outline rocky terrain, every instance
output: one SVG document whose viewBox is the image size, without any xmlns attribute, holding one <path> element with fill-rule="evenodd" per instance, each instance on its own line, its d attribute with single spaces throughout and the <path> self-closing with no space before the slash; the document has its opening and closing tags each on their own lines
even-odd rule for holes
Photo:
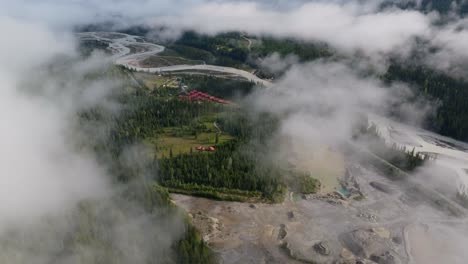
<svg viewBox="0 0 468 264">
<path fill-rule="evenodd" d="M 441 228 L 447 228 L 447 221 L 460 224 L 464 222 L 462 215 L 450 216 L 442 205 L 431 201 L 424 196 L 424 191 L 414 192 L 408 182 L 394 182 L 380 175 L 377 170 L 371 167 L 352 166 L 348 164 L 348 171 L 341 181 L 348 181 L 348 185 L 356 187 L 363 197 L 353 196 L 346 198 L 335 193 L 311 195 L 302 197 L 289 193 L 286 200 L 281 204 L 252 204 L 215 201 L 181 195 L 172 195 L 172 199 L 190 214 L 194 223 L 201 231 L 209 245 L 220 255 L 224 263 L 370 263 L 389 264 L 412 263 L 443 263 L 431 258 L 426 249 L 427 243 L 435 247 L 438 235 L 432 232 Z M 460 209 L 457 205 L 449 204 L 460 210 L 464 215 L 464 209 Z M 464 263 L 455 261 L 449 263 Z"/>
</svg>

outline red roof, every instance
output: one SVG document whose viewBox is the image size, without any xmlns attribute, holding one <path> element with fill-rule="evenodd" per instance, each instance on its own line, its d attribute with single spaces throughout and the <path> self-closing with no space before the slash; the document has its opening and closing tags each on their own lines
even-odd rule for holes
<svg viewBox="0 0 468 264">
<path fill-rule="evenodd" d="M 203 100 L 207 100 L 223 104 L 229 104 L 232 102 L 225 100 L 222 99 L 196 90 L 192 90 L 192 91 L 187 92 L 185 96 L 183 95 L 179 95 L 180 100 L 181 99 L 186 98 L 189 100 L 199 101 Z"/>
</svg>

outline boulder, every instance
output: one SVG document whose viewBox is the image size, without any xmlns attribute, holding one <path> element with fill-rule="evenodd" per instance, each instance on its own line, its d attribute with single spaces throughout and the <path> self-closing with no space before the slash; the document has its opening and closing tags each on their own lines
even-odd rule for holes
<svg viewBox="0 0 468 264">
<path fill-rule="evenodd" d="M 385 253 L 378 255 L 373 255 L 369 258 L 373 261 L 379 264 L 396 264 L 400 263 L 396 257 L 392 254 L 389 252 L 385 252 Z"/>
<path fill-rule="evenodd" d="M 316 243 L 313 247 L 316 252 L 324 256 L 326 256 L 330 255 L 330 252 L 328 243 L 323 241 L 321 242 Z"/>
<path fill-rule="evenodd" d="M 287 236 L 286 225 L 282 224 L 281 223 L 278 235 L 278 240 L 282 240 Z"/>
</svg>

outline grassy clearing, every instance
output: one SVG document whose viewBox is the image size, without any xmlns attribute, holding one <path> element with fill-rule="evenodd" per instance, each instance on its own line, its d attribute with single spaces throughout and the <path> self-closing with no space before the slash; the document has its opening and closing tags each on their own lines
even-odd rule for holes
<svg viewBox="0 0 468 264">
<path fill-rule="evenodd" d="M 169 87 L 178 88 L 179 86 L 179 82 L 177 77 L 171 76 L 154 74 L 144 73 L 134 73 L 135 77 L 142 81 L 145 85 L 147 87 L 150 89 L 155 89 L 163 87 Z"/>
<path fill-rule="evenodd" d="M 155 146 L 155 151 L 157 151 L 157 157 L 160 158 L 164 156 L 167 157 L 170 155 L 170 151 L 172 150 L 173 155 L 176 155 L 184 153 L 189 153 L 191 149 L 195 152 L 195 148 L 200 145 L 207 146 L 216 145 L 216 132 L 205 132 L 198 134 L 198 136 L 187 135 L 181 136 L 174 136 L 174 134 L 171 130 L 174 128 L 168 128 L 164 133 L 155 138 L 149 140 L 150 143 Z M 220 134 L 218 140 L 218 144 L 224 143 L 233 139 L 230 135 L 224 134 Z"/>
<path fill-rule="evenodd" d="M 193 128 L 189 126 L 164 128 L 156 137 L 148 139 L 147 142 L 151 145 L 156 147 L 152 148 L 157 152 L 157 158 L 169 157 L 171 149 L 173 154 L 174 155 L 189 153 L 191 151 L 196 152 L 195 148 L 199 146 L 207 146 L 205 147 L 222 144 L 234 139 L 235 138 L 226 133 L 221 132 L 215 127 L 214 122 L 216 119 L 216 114 L 209 114 L 201 117 L 197 120 L 199 125 L 200 125 L 204 128 L 200 131 L 194 134 Z M 215 141 L 218 136 L 218 142 Z"/>
</svg>

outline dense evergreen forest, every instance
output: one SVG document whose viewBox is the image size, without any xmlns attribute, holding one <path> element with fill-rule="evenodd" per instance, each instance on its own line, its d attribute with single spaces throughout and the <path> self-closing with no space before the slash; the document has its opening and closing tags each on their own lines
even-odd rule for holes
<svg viewBox="0 0 468 264">
<path fill-rule="evenodd" d="M 201 76 L 195 75 L 189 76 L 183 76 L 182 81 L 185 83 L 189 83 L 191 89 L 201 91 L 220 98 L 229 99 L 236 99 L 244 97 L 252 92 L 256 84 L 253 82 L 245 81 L 241 80 L 223 79 L 211 76 Z"/>
<path fill-rule="evenodd" d="M 206 61 L 207 63 L 225 66 L 238 67 L 244 64 L 248 57 L 249 52 L 246 46 L 240 46 L 234 39 L 240 39 L 241 35 L 238 33 L 229 33 L 217 35 L 216 37 L 212 37 L 198 34 L 190 31 L 185 33 L 174 43 L 167 47 L 176 51 L 187 58 Z"/>
<path fill-rule="evenodd" d="M 260 157 L 256 155 L 256 151 L 252 145 L 242 144 L 237 141 L 231 141 L 223 145 L 218 146 L 215 153 L 197 153 L 183 154 L 173 157 L 163 158 L 160 162 L 160 180 L 162 185 L 176 189 L 193 190 L 195 194 L 217 199 L 232 200 L 237 200 L 237 195 L 243 195 L 248 197 L 244 200 L 253 199 L 263 199 L 269 201 L 280 201 L 284 193 L 283 186 L 281 182 L 281 171 L 270 164 L 261 165 Z M 220 196 L 219 192 L 225 194 Z"/>
<path fill-rule="evenodd" d="M 452 11 L 457 11 L 460 15 L 464 15 L 468 13 L 468 2 L 464 0 L 423 0 L 419 1 L 406 1 L 396 2 L 397 6 L 404 9 L 418 9 L 427 12 L 435 11 L 439 12 L 444 15 L 448 14 Z M 395 1 L 384 1 L 381 6 L 384 8 L 395 5 Z M 453 9 L 455 5 L 457 8 Z"/>
<path fill-rule="evenodd" d="M 150 95 L 132 97 L 135 107 L 129 108 L 130 112 L 120 116 L 122 119 L 117 122 L 118 126 L 114 134 L 113 141 L 126 144 L 138 139 L 143 139 L 149 136 L 158 136 L 158 130 L 167 127 L 191 126 L 195 131 L 198 124 L 196 120 L 207 114 L 214 113 L 219 113 L 217 120 L 223 130 L 226 126 L 226 132 L 239 139 L 222 145 L 218 146 L 215 153 L 195 153 L 176 155 L 165 157 L 158 162 L 159 166 L 155 172 L 161 184 L 168 187 L 187 190 L 199 190 L 194 194 L 205 195 L 209 191 L 216 191 L 222 193 L 231 193 L 235 190 L 247 191 L 246 195 L 251 197 L 256 196 L 274 201 L 279 200 L 284 190 L 280 178 L 279 171 L 270 164 L 262 166 L 258 160 L 260 148 L 252 146 L 249 142 L 254 139 L 254 135 L 265 135 L 267 131 L 271 133 L 271 126 L 263 126 L 263 123 L 257 125 L 252 122 L 245 122 L 246 120 L 227 118 L 234 115 L 239 110 L 233 108 L 220 106 L 213 103 L 197 103 L 182 101 L 176 99 L 162 100 Z M 200 186 L 204 186 L 202 194 Z"/>
<path fill-rule="evenodd" d="M 463 79 L 458 79 L 443 73 L 438 72 L 423 66 L 401 63 L 394 63 L 389 68 L 386 74 L 382 77 L 385 82 L 404 82 L 415 87 L 418 94 L 427 97 L 435 102 L 438 106 L 435 116 L 426 122 L 426 128 L 446 136 L 452 137 L 464 141 L 468 141 L 468 99 L 468 82 Z"/>
<path fill-rule="evenodd" d="M 468 141 L 468 110 L 466 97 L 468 99 L 468 81 L 456 78 L 429 68 L 419 64 L 393 61 L 387 72 L 382 78 L 389 83 L 397 81 L 406 83 L 416 88 L 418 94 L 427 97 L 435 102 L 438 106 L 435 116 L 425 122 L 425 128 L 440 134 L 461 140 Z M 261 44 L 253 45 L 248 58 L 262 58 L 276 52 L 282 55 L 293 54 L 297 55 L 301 61 L 310 61 L 319 58 L 333 56 L 333 51 L 324 45 L 305 43 L 296 40 L 265 38 L 260 38 Z M 227 45 L 228 42 L 227 37 L 239 37 L 239 34 L 232 33 L 215 37 L 201 36 L 194 33 L 188 33 L 180 40 L 187 45 L 191 45 L 195 47 L 210 50 L 218 45 Z M 421 3 L 423 7 L 431 8 L 442 12 L 447 11 L 450 7 L 451 1 L 437 0 L 426 0 Z M 468 4 L 466 1 L 464 5 L 460 5 L 463 11 L 465 6 L 468 11 Z M 206 91 L 213 92 L 212 90 L 206 88 Z M 214 39 L 218 39 L 218 41 L 210 42 Z M 266 77 L 271 76 L 267 73 Z"/>
<path fill-rule="evenodd" d="M 291 54 L 295 54 L 302 61 L 308 61 L 320 58 L 332 56 L 332 51 L 324 44 L 317 44 L 302 42 L 291 39 L 279 39 L 268 37 L 260 38 L 252 37 L 250 45 L 249 43 L 249 37 L 235 32 L 221 34 L 214 36 L 203 35 L 193 32 L 185 32 L 182 37 L 172 44 L 168 45 L 169 49 L 175 51 L 180 55 L 193 60 L 202 60 L 210 64 L 242 68 L 247 67 L 258 68 L 258 59 L 263 58 L 276 52 L 283 56 Z"/>
<path fill-rule="evenodd" d="M 397 81 L 407 83 L 414 87 L 419 94 L 425 96 L 439 104 L 435 117 L 426 122 L 426 128 L 443 135 L 466 141 L 468 140 L 468 112 L 464 98 L 468 98 L 468 81 L 456 78 L 418 64 L 398 61 L 393 61 L 387 72 L 382 78 L 389 83 Z M 255 39 L 257 44 L 253 44 L 250 50 L 238 43 L 244 36 L 239 33 L 228 33 L 215 36 L 207 36 L 187 31 L 174 45 L 179 45 L 187 57 L 195 59 L 207 59 L 213 63 L 218 63 L 212 58 L 226 58 L 236 63 L 223 65 L 236 66 L 247 64 L 255 68 L 260 66 L 255 64 L 256 58 L 263 58 L 275 52 L 282 55 L 295 54 L 302 61 L 310 61 L 318 58 L 329 57 L 335 53 L 332 49 L 322 44 L 303 43 L 297 40 L 287 39 L 261 38 Z M 233 94 L 226 93 L 227 90 L 234 91 L 229 88 L 224 91 L 220 91 L 215 88 L 217 80 L 199 78 L 198 80 L 191 78 L 196 88 L 220 97 L 232 97 Z M 421 6 L 443 11 L 450 7 L 451 1 L 437 0 L 426 0 L 421 2 Z M 251 90 L 251 86 L 245 84 L 239 91 L 239 95 L 245 95 Z M 258 72 L 264 77 L 271 77 L 271 72 L 263 76 L 263 71 Z M 197 52 L 203 53 L 204 58 L 198 57 Z M 468 6 L 467 4 L 461 6 Z"/>
<path fill-rule="evenodd" d="M 117 213 L 122 217 L 133 217 L 125 206 L 131 206 L 142 207 L 150 219 L 154 219 L 161 228 L 171 225 L 173 217 L 183 217 L 181 211 L 171 203 L 167 189 L 161 186 L 154 177 L 147 175 L 158 171 L 155 160 L 141 156 L 137 164 L 131 164 L 124 158 L 130 147 L 139 144 L 143 138 L 153 135 L 162 127 L 190 123 L 197 115 L 216 110 L 216 105 L 199 104 L 193 105 L 177 100 L 167 100 L 137 88 L 128 89 L 117 90 L 112 99 L 121 105 L 122 109 L 118 112 L 100 107 L 84 110 L 78 117 L 78 126 L 91 128 L 83 132 L 88 133 L 85 147 L 95 150 L 97 157 L 101 158 L 101 163 L 106 165 L 116 184 L 120 186 L 122 191 L 115 194 L 114 200 L 118 208 L 110 207 L 108 212 L 105 205 L 90 203 L 81 207 L 80 215 L 86 216 L 85 222 L 76 231 L 74 244 L 69 247 L 90 246 L 97 248 L 103 248 L 105 255 L 100 258 L 101 263 L 119 263 L 120 253 L 114 251 L 113 242 L 108 240 L 106 228 L 111 228 L 111 226 L 101 224 L 102 218 L 113 216 Z M 192 263 L 216 263 L 216 257 L 186 218 L 182 237 L 173 243 L 171 252 L 162 252 L 163 256 L 157 255 L 147 263 L 187 264 Z M 127 72 L 120 68 L 114 66 L 111 71 L 103 74 L 118 75 L 125 85 L 129 85 Z M 157 236 L 158 228 L 147 231 L 149 236 Z M 107 219 L 107 223 L 113 223 L 113 219 Z M 155 247 L 155 254 L 160 251 Z M 114 210 L 123 210 L 118 212 Z"/>
<path fill-rule="evenodd" d="M 143 142 L 146 138 L 159 138 L 168 127 L 176 131 L 191 131 L 180 135 L 191 134 L 195 137 L 206 129 L 203 121 L 208 117 L 213 117 L 212 121 L 218 124 L 223 133 L 227 133 L 236 139 L 225 143 L 217 145 L 215 153 L 199 152 L 192 150 L 188 153 L 175 153 L 171 150 L 169 155 L 159 159 L 155 157 L 152 165 L 147 167 L 158 183 L 175 191 L 221 199 L 240 200 L 248 199 L 252 200 L 278 201 L 283 198 L 285 187 L 280 176 L 281 171 L 273 165 L 259 160 L 266 148 L 263 141 L 275 130 L 277 122 L 274 118 L 260 117 L 261 123 L 247 118 L 247 112 L 241 113 L 242 107 L 227 106 L 210 102 L 195 102 L 178 99 L 176 92 L 169 96 L 167 92 L 150 91 L 141 86 L 132 92 L 127 92 L 116 95 L 117 99 L 122 106 L 121 111 L 117 114 L 104 115 L 100 109 L 95 109 L 82 114 L 83 119 L 109 123 L 108 132 L 109 136 L 97 146 L 98 151 L 110 152 L 112 157 L 119 157 L 124 150 L 138 142 Z M 195 87 L 208 91 L 214 87 L 219 87 L 218 96 L 250 93 L 254 84 L 248 82 L 229 80 L 219 80 L 218 84 L 210 77 L 191 77 L 184 80 Z M 133 178 L 126 168 L 116 164 L 113 173 L 117 175 L 120 181 L 129 181 Z M 202 80 L 207 80 L 208 87 Z M 177 133 L 170 137 L 178 137 Z"/>
<path fill-rule="evenodd" d="M 311 61 L 320 58 L 329 57 L 333 55 L 332 50 L 325 44 L 310 43 L 292 39 L 283 39 L 269 38 L 265 37 L 260 39 L 261 44 L 252 46 L 252 56 L 256 58 L 262 58 L 270 55 L 276 52 L 283 56 L 293 54 L 299 57 L 300 61 L 304 62 L 307 61 Z"/>
</svg>

